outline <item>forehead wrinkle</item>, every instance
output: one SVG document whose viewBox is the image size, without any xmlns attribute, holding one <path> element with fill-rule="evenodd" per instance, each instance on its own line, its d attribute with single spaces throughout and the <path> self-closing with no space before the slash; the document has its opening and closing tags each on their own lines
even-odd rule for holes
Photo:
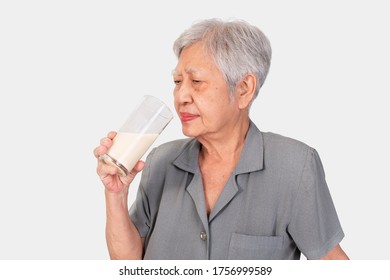
<svg viewBox="0 0 390 280">
<path fill-rule="evenodd" d="M 187 74 L 198 74 L 202 72 L 202 71 L 196 69 L 191 67 L 187 67 L 189 68 L 184 69 L 184 72 Z M 175 68 L 173 71 L 172 69 L 172 75 L 182 76 L 182 73 L 177 71 Z"/>
</svg>

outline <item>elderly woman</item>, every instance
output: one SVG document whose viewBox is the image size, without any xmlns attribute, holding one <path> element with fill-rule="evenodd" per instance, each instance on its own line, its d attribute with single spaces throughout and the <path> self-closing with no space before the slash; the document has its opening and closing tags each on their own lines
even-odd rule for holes
<svg viewBox="0 0 390 280">
<path fill-rule="evenodd" d="M 189 138 L 166 143 L 154 149 L 148 156 L 145 163 L 140 161 L 126 177 L 118 176 L 117 169 L 99 160 L 97 171 L 105 187 L 107 218 L 106 236 L 110 257 L 116 259 L 299 259 L 302 253 L 309 259 L 349 259 L 339 245 L 344 236 L 326 182 L 319 156 L 314 149 L 298 141 L 271 133 L 261 132 L 249 118 L 249 109 L 266 77 L 270 66 L 271 52 L 269 41 L 259 29 L 242 21 L 225 22 L 213 19 L 198 22 L 182 34 L 174 43 L 174 49 L 179 61 L 173 72 L 175 109 L 181 120 L 183 133 Z M 136 200 L 128 212 L 127 202 L 129 186 L 136 174 L 143 170 Z M 111 145 L 116 132 L 111 132 L 94 151 L 96 158 L 104 154 Z"/>
</svg>

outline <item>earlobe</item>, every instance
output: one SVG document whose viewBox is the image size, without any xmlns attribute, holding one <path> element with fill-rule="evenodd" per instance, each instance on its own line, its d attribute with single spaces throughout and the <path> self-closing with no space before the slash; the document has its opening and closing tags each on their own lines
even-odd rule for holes
<svg viewBox="0 0 390 280">
<path fill-rule="evenodd" d="M 249 107 L 253 99 L 256 87 L 256 82 L 257 84 L 256 78 L 254 74 L 247 74 L 239 82 L 236 89 L 237 91 L 237 96 L 239 99 L 239 107 L 240 109 L 244 109 Z"/>
</svg>

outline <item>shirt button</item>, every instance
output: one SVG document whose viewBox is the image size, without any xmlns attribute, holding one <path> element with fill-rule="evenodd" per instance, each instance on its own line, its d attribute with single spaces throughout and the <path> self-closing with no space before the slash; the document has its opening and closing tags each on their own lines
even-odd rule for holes
<svg viewBox="0 0 390 280">
<path fill-rule="evenodd" d="M 207 240 L 207 236 L 206 232 L 202 231 L 200 234 L 200 238 L 202 241 L 206 241 Z"/>
</svg>

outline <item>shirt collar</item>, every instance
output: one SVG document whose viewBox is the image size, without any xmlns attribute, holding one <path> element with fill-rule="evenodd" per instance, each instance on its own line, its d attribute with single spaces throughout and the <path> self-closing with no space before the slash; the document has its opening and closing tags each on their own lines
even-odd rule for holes
<svg viewBox="0 0 390 280">
<path fill-rule="evenodd" d="M 263 136 L 261 132 L 254 123 L 250 120 L 250 125 L 247 133 L 244 146 L 239 160 L 237 164 L 234 172 L 237 174 L 247 173 L 262 170 L 263 168 L 263 155 L 264 151 Z"/>
<path fill-rule="evenodd" d="M 249 127 L 246 137 L 243 149 L 239 160 L 234 171 L 235 174 L 239 174 L 252 172 L 262 170 L 263 168 L 263 153 L 264 151 L 263 138 L 262 134 L 256 126 L 251 120 Z M 185 171 L 190 172 L 194 174 L 199 170 L 198 165 L 198 158 L 201 145 L 194 137 L 186 146 L 183 151 L 173 162 L 175 166 Z"/>
</svg>

